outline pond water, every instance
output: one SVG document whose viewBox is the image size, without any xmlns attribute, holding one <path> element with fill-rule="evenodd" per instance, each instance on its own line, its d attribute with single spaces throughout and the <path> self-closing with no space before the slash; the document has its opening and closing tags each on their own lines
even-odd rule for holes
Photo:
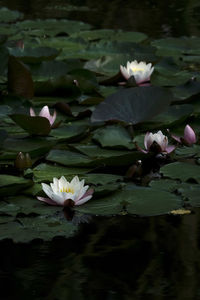
<svg viewBox="0 0 200 300">
<path fill-rule="evenodd" d="M 115 300 L 145 299 L 150 300 L 181 299 L 200 299 L 200 211 L 196 208 L 192 214 L 184 216 L 165 216 L 138 218 L 127 215 L 107 218 L 101 217 L 93 217 L 90 222 L 81 224 L 77 235 L 70 239 L 56 238 L 49 242 L 36 240 L 28 244 L 14 243 L 10 240 L 6 240 L 0 243 L 1 264 L 0 275 L 0 299 L 4 300 L 11 299 L 39 299 L 58 300 L 62 299 Z M 10 9 L 15 9 L 23 12 L 26 19 L 47 18 L 65 18 L 73 20 L 80 20 L 91 24 L 96 28 L 124 29 L 124 30 L 144 32 L 150 37 L 155 38 L 173 36 L 178 37 L 183 35 L 190 36 L 200 36 L 200 4 L 198 0 L 164 1 L 101 1 L 91 0 L 66 2 L 62 0 L 56 1 L 19 1 L 8 0 L 0 2 L 0 6 L 6 6 Z"/>
<path fill-rule="evenodd" d="M 137 31 L 146 33 L 149 37 L 181 36 L 183 35 L 190 36 L 194 35 L 199 36 L 200 32 L 200 4 L 198 0 L 171 0 L 167 1 L 151 0 L 140 1 L 140 0 L 129 1 L 117 0 L 108 1 L 104 0 L 100 1 L 96 0 L 67 1 L 63 0 L 50 1 L 42 0 L 27 1 L 21 0 L 0 0 L 0 6 L 6 6 L 11 9 L 16 9 L 22 11 L 27 19 L 44 18 L 65 18 L 75 20 L 80 20 L 91 24 L 96 28 L 104 28 L 123 29 L 129 31 Z"/>
<path fill-rule="evenodd" d="M 90 223 L 82 226 L 79 233 L 75 238 L 66 240 L 62 239 L 56 239 L 49 243 L 36 241 L 29 244 L 14 244 L 8 240 L 1 243 L 1 299 L 73 299 L 147 299 L 151 300 L 160 299 L 199 299 L 200 295 L 199 281 L 200 277 L 200 230 L 199 211 L 194 215 L 179 217 L 171 217 L 135 218 L 131 217 L 97 218 Z"/>
</svg>

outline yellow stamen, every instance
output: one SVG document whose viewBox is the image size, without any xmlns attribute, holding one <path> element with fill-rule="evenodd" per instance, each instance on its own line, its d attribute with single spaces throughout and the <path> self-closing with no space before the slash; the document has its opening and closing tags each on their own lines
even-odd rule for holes
<svg viewBox="0 0 200 300">
<path fill-rule="evenodd" d="M 61 191 L 59 192 L 63 192 L 70 193 L 74 194 L 74 189 L 72 188 L 64 188 L 59 190 Z"/>
<path fill-rule="evenodd" d="M 140 68 L 131 68 L 133 72 L 144 71 L 144 69 Z"/>
</svg>

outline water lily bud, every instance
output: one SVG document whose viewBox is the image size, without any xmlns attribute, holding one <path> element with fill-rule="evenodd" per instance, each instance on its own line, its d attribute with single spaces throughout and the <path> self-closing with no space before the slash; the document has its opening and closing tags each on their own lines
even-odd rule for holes
<svg viewBox="0 0 200 300">
<path fill-rule="evenodd" d="M 30 168 L 32 165 L 32 161 L 30 156 L 29 153 L 26 153 L 25 156 L 26 164 L 26 168 Z"/>
<path fill-rule="evenodd" d="M 29 154 L 27 152 L 25 155 L 21 152 L 20 151 L 17 155 L 15 162 L 15 164 L 14 162 L 16 168 L 20 170 L 23 170 L 28 168 L 32 166 L 32 162 Z"/>
<path fill-rule="evenodd" d="M 24 154 L 21 152 L 20 151 L 17 155 L 15 162 L 15 164 L 14 162 L 16 168 L 20 170 L 22 170 L 26 168 L 26 160 Z"/>
<path fill-rule="evenodd" d="M 188 125 L 186 125 L 184 131 L 184 139 L 186 142 L 187 143 L 190 145 L 196 143 L 196 135 L 193 129 Z"/>
<path fill-rule="evenodd" d="M 49 110 L 48 106 L 44 106 L 41 110 L 39 114 L 39 116 L 44 117 L 49 120 L 51 126 L 53 126 L 54 123 L 56 119 L 56 114 L 57 116 L 55 109 L 53 115 L 51 115 Z M 30 116 L 34 117 L 36 116 L 35 112 L 31 106 L 30 111 Z"/>
</svg>

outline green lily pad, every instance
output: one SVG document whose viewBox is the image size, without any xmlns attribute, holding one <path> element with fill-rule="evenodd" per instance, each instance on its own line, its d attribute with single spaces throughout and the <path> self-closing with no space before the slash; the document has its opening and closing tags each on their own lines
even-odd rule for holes
<svg viewBox="0 0 200 300">
<path fill-rule="evenodd" d="M 39 63 L 43 61 L 55 59 L 59 54 L 61 52 L 56 49 L 48 47 L 37 47 L 33 48 L 25 47 L 24 50 L 22 50 L 18 48 L 10 48 L 9 51 L 12 56 L 16 57 L 25 63 Z"/>
<path fill-rule="evenodd" d="M 147 39 L 147 37 L 144 33 L 136 32 L 128 32 L 120 30 L 102 29 L 97 29 L 99 30 L 82 31 L 74 34 L 70 36 L 74 38 L 80 37 L 88 41 L 91 41 L 99 39 L 108 40 L 114 40 L 119 41 L 130 42 L 139 43 Z"/>
<path fill-rule="evenodd" d="M 9 10 L 8 8 L 4 7 L 3 6 L 0 10 L 0 23 L 9 23 L 14 22 L 19 19 L 22 19 L 23 17 L 23 13 L 17 11 Z"/>
<path fill-rule="evenodd" d="M 174 179 L 178 179 L 185 182 L 192 179 L 198 183 L 200 183 L 200 166 L 187 163 L 180 162 L 176 162 L 174 163 L 173 163 L 166 165 L 160 169 L 160 172 L 163 173 L 164 176 L 167 177 Z"/>
<path fill-rule="evenodd" d="M 31 36 L 41 36 L 41 37 L 45 35 L 51 36 L 55 36 L 59 34 L 60 33 L 67 33 L 71 34 L 75 32 L 77 32 L 81 30 L 85 30 L 90 29 L 91 25 L 81 22 L 78 21 L 64 20 L 48 19 L 44 20 L 37 19 L 35 20 L 26 20 L 22 22 L 18 22 L 16 25 L 18 29 L 24 30 L 26 33 L 27 29 L 30 35 L 31 33 Z"/>
<path fill-rule="evenodd" d="M 87 167 L 91 165 L 92 161 L 92 159 L 91 159 L 85 155 L 78 153 L 66 150 L 51 150 L 48 155 L 46 159 L 49 161 L 59 163 L 59 164 L 71 167 L 76 167 L 74 166 L 83 167 Z"/>
<path fill-rule="evenodd" d="M 189 147 L 185 147 L 187 146 L 180 147 L 175 150 L 175 154 L 179 157 L 200 157 L 200 146 L 195 144 Z"/>
<path fill-rule="evenodd" d="M 26 188 L 31 185 L 32 185 L 32 182 L 29 180 L 20 177 L 9 175 L 0 174 L 0 196 L 8 196 L 17 194 L 20 191 Z"/>
<path fill-rule="evenodd" d="M 43 155 L 48 152 L 51 147 L 56 143 L 50 139 L 46 139 L 38 137 L 29 137 L 27 138 L 8 138 L 4 143 L 4 149 L 13 153 L 16 155 L 18 152 L 29 153 L 31 157 L 37 157 Z"/>
<path fill-rule="evenodd" d="M 71 223 L 67 222 L 65 219 L 61 220 L 55 217 L 38 216 L 40 217 L 24 218 L 18 218 L 16 221 L 1 225 L 1 229 L 3 233 L 0 238 L 1 240 L 6 239 L 11 239 L 15 242 L 21 242 L 26 243 L 31 241 L 35 239 L 41 239 L 45 241 L 51 241 L 55 236 L 59 236 L 67 238 L 72 237 L 76 233 L 77 227 Z"/>
<path fill-rule="evenodd" d="M 183 184 L 179 189 L 179 191 L 184 198 L 185 202 L 185 204 L 194 207 L 200 207 L 200 199 L 199 195 L 200 191 L 200 187 L 199 185 Z"/>
<path fill-rule="evenodd" d="M 60 140 L 70 141 L 81 137 L 85 134 L 88 128 L 86 124 L 85 123 L 77 122 L 72 122 L 74 123 L 69 123 L 63 126 L 58 128 L 51 131 L 50 135 Z"/>
<path fill-rule="evenodd" d="M 33 169 L 34 179 L 35 182 L 41 182 L 52 181 L 53 177 L 60 178 L 61 176 L 65 176 L 68 180 L 70 180 L 76 175 L 84 174 L 88 173 L 91 169 L 81 168 L 68 168 L 55 165 L 50 165 L 42 163 Z"/>
<path fill-rule="evenodd" d="M 117 125 L 112 125 L 114 126 L 109 126 L 102 128 L 98 129 L 94 132 L 93 139 L 101 144 L 102 147 L 107 147 L 122 148 L 126 148 L 131 149 L 135 148 L 135 147 L 130 136 L 128 132 L 124 127 Z"/>
<path fill-rule="evenodd" d="M 155 189 L 148 188 L 144 188 L 140 187 L 142 188 L 138 188 L 126 191 L 125 195 L 124 196 L 126 200 L 128 203 L 127 207 L 127 211 L 132 214 L 135 214 L 141 216 L 153 216 L 160 215 L 168 213 L 172 210 L 174 210 L 178 209 L 182 207 L 182 201 L 180 197 L 176 196 L 176 195 L 163 190 L 159 190 Z"/>
<path fill-rule="evenodd" d="M 153 41 L 152 45 L 158 49 L 157 54 L 158 55 L 169 56 L 180 55 L 178 56 L 191 54 L 196 55 L 200 55 L 200 38 L 196 37 L 189 37 L 173 38 L 169 37 L 171 38 L 167 38 Z"/>
</svg>

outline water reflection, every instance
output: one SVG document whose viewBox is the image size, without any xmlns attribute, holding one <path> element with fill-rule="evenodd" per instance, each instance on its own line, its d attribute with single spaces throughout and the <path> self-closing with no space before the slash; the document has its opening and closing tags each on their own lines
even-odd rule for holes
<svg viewBox="0 0 200 300">
<path fill-rule="evenodd" d="M 96 0 L 67 1 L 65 0 L 36 0 L 32 1 L 18 0 L 0 0 L 0 6 L 6 6 L 12 9 L 17 9 L 24 12 L 26 18 L 66 18 L 74 20 L 81 20 L 90 23 L 96 28 L 108 28 L 121 29 L 133 31 L 140 31 L 146 33 L 151 37 L 179 36 L 186 35 L 190 36 L 192 35 L 200 35 L 200 4 L 198 0 L 171 0 L 167 1 L 151 0 L 142 1 L 138 0 L 133 1 L 131 0 L 113 0 L 109 1 L 105 0 L 100 1 Z"/>
<path fill-rule="evenodd" d="M 200 233 L 199 210 L 194 214 L 180 217 L 174 216 L 146 218 L 136 218 L 128 216 L 108 218 L 96 218 L 89 224 L 82 224 L 79 233 L 76 237 L 67 240 L 57 239 L 49 243 L 35 242 L 29 245 L 19 244 L 15 245 L 8 240 L 0 244 L 1 258 L 1 295 L 2 299 L 87 299 L 91 300 L 104 299 L 199 299 L 200 293 L 199 283 L 200 279 Z M 7 288 L 12 285 L 12 289 Z"/>
</svg>

